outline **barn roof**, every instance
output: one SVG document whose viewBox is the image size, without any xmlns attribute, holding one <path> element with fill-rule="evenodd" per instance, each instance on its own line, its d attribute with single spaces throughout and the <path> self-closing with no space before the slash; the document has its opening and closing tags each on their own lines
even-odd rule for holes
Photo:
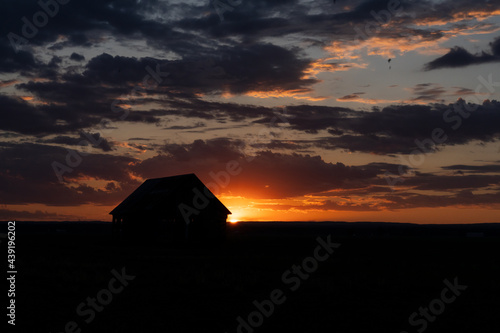
<svg viewBox="0 0 500 333">
<path fill-rule="evenodd" d="M 190 174 L 180 175 L 168 177 L 149 179 L 142 184 L 122 202 L 109 213 L 112 215 L 121 215 L 136 212 L 149 210 L 155 207 L 164 206 L 167 202 L 175 206 L 179 199 L 188 195 L 194 196 L 193 189 L 198 188 L 202 193 L 207 192 L 211 193 L 195 174 Z M 212 193 L 211 203 L 221 210 L 224 214 L 232 214 Z"/>
</svg>

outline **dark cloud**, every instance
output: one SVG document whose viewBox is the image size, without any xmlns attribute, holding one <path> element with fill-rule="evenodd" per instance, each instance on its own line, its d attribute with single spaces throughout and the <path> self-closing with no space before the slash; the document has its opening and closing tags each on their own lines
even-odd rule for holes
<svg viewBox="0 0 500 333">
<path fill-rule="evenodd" d="M 485 101 L 482 105 L 466 104 L 462 99 L 453 104 L 413 105 L 395 105 L 369 111 L 360 111 L 348 108 L 304 105 L 289 106 L 284 109 L 245 106 L 229 103 L 215 103 L 193 99 L 188 102 L 181 100 L 173 102 L 177 111 L 168 111 L 171 114 L 211 119 L 239 121 L 256 118 L 253 122 L 270 126 L 270 131 L 275 125 L 314 134 L 324 131 L 330 133 L 332 137 L 322 137 L 295 147 L 302 149 L 314 146 L 329 149 L 341 149 L 378 154 L 410 154 L 416 150 L 424 152 L 433 152 L 446 145 L 461 145 L 474 141 L 491 142 L 499 139 L 500 131 L 495 124 L 500 121 L 500 103 L 496 101 Z M 441 88 L 431 84 L 421 84 L 415 89 L 428 98 L 437 98 L 442 92 Z M 434 144 L 430 142 L 435 128 L 442 128 L 446 139 L 443 143 Z M 254 143 L 255 147 L 279 148 L 276 142 L 273 144 L 267 143 Z"/>
<path fill-rule="evenodd" d="M 317 133 L 321 130 L 326 130 L 333 136 L 329 138 L 321 138 L 316 141 L 316 146 L 331 149 L 346 149 L 350 151 L 356 151 L 379 154 L 385 154 L 398 153 L 409 154 L 417 150 L 424 152 L 436 151 L 441 145 L 459 145 L 468 143 L 475 140 L 486 142 L 497 141 L 500 137 L 500 132 L 496 124 L 500 119 L 500 103 L 496 101 L 486 101 L 481 105 L 465 104 L 462 99 L 453 104 L 413 105 L 396 105 L 385 107 L 381 110 L 377 108 L 370 112 L 353 110 L 344 108 L 304 106 L 297 106 L 287 107 L 287 111 L 290 116 L 289 122 L 291 128 L 311 133 Z M 432 133 L 437 128 L 441 128 L 447 139 L 439 145 L 432 137 Z M 426 87 L 422 87 L 426 94 L 435 94 L 433 87 L 429 88 L 433 91 L 429 93 Z"/>
<path fill-rule="evenodd" d="M 232 140 L 225 138 L 218 138 L 206 141 L 196 140 L 191 144 L 184 145 L 174 144 L 168 144 L 163 147 L 162 150 L 170 155 L 174 159 L 178 161 L 190 161 L 198 159 L 205 160 L 227 161 L 243 157 L 243 155 L 240 151 L 244 146 L 243 141 L 236 140 Z"/>
<path fill-rule="evenodd" d="M 310 133 L 316 133 L 319 131 L 339 126 L 351 116 L 360 116 L 366 113 L 362 111 L 356 111 L 352 109 L 340 107 L 315 106 L 303 105 L 299 105 L 297 106 L 288 106 L 286 109 L 286 115 L 283 116 L 292 128 Z M 276 115 L 272 114 L 260 120 L 259 122 L 269 124 Z M 282 122 L 286 122 L 280 117 L 277 121 Z"/>
<path fill-rule="evenodd" d="M 496 125 L 500 120 L 500 103 L 496 101 L 486 101 L 481 105 L 466 104 L 462 99 L 453 104 L 413 105 L 395 105 L 369 111 L 360 111 L 348 108 L 304 105 L 289 106 L 285 108 L 274 108 L 207 101 L 194 97 L 186 99 L 181 95 L 172 94 L 159 102 L 166 108 L 146 111 L 120 111 L 124 114 L 128 113 L 124 121 L 134 122 L 159 123 L 162 117 L 174 115 L 189 118 L 212 119 L 222 123 L 229 121 L 251 121 L 273 127 L 278 126 L 315 134 L 325 130 L 332 136 L 318 139 L 315 146 L 331 149 L 344 149 L 378 154 L 411 153 L 416 149 L 422 148 L 415 142 L 428 142 L 435 128 L 442 128 L 447 139 L 441 145 L 461 145 L 475 140 L 486 142 L 498 140 L 500 132 Z M 28 134 L 42 135 L 68 133 L 96 125 L 105 117 L 117 121 L 122 121 L 110 108 L 109 98 L 124 90 L 114 90 L 110 88 L 94 89 L 94 85 L 80 85 L 76 83 L 29 82 L 18 86 L 55 104 L 36 106 L 22 100 L 0 95 L 5 106 L 0 113 L 4 120 L 0 125 L 5 130 Z M 443 92 L 441 87 L 430 84 L 420 84 L 414 88 L 421 98 L 431 99 L 438 98 Z M 426 145 L 424 150 L 435 151 L 440 145 Z M 66 112 L 66 108 L 71 108 L 72 112 Z"/>
<path fill-rule="evenodd" d="M 304 195 L 343 187 L 346 182 L 357 182 L 361 183 L 369 181 L 377 176 L 377 172 L 359 167 L 347 166 L 341 163 L 327 163 L 319 156 L 293 154 L 281 154 L 263 151 L 265 152 L 258 152 L 252 162 L 242 166 L 243 170 L 241 176 L 232 181 L 230 189 L 236 193 L 242 193 L 249 197 L 272 198 L 283 198 Z"/>
<path fill-rule="evenodd" d="M 206 127 L 206 124 L 202 122 L 198 122 L 193 125 L 184 126 L 180 125 L 176 125 L 163 128 L 166 130 L 184 130 L 200 128 Z"/>
<path fill-rule="evenodd" d="M 72 137 L 63 135 L 59 135 L 50 139 L 40 140 L 39 141 L 39 142 L 48 143 L 53 143 L 66 145 L 77 146 L 81 146 L 81 139 L 78 137 Z"/>
<path fill-rule="evenodd" d="M 236 122 L 254 120 L 263 123 L 270 123 L 272 119 L 277 118 L 276 113 L 281 113 L 281 110 L 268 107 L 251 105 L 245 105 L 234 103 L 213 102 L 203 100 L 193 97 L 188 100 L 180 96 L 171 98 L 166 101 L 162 101 L 162 104 L 169 109 L 163 113 L 167 115 L 176 115 L 189 118 L 214 119 L 221 123 L 225 123 L 230 120 Z"/>
<path fill-rule="evenodd" d="M 464 189 L 470 189 L 487 188 L 485 187 L 500 185 L 500 175 L 464 175 L 462 176 L 458 175 L 454 176 L 438 175 L 426 175 L 424 176 L 411 177 L 406 179 L 404 184 L 407 186 L 413 186 L 413 189 L 418 190 L 451 191 L 449 190 Z"/>
<path fill-rule="evenodd" d="M 342 135 L 324 139 L 317 140 L 315 146 L 317 147 L 329 149 L 341 149 L 353 152 L 363 152 L 381 155 L 399 153 L 411 153 L 415 148 L 414 138 L 399 138 L 382 135 L 370 134 L 368 135 Z"/>
<path fill-rule="evenodd" d="M 56 81 L 40 82 L 31 81 L 17 85 L 18 89 L 28 92 L 46 103 L 38 105 L 17 101 L 5 96 L 1 97 L 9 102 L 7 109 L 1 109 L 13 119 L 4 125 L 16 131 L 27 134 L 39 134 L 44 135 L 54 133 L 73 132 L 91 127 L 101 123 L 104 118 L 114 121 L 157 123 L 161 120 L 156 116 L 167 112 L 151 111 L 131 111 L 121 107 L 120 104 L 134 104 L 141 103 L 141 94 L 128 97 L 133 94 L 133 86 L 109 87 L 103 87 L 104 82 L 91 82 L 96 78 L 76 75 L 71 75 L 61 82 Z M 27 117 L 22 121 L 16 121 L 17 116 L 11 116 L 17 109 L 26 114 L 33 114 L 33 117 Z M 122 95 L 122 99 L 118 99 Z"/>
<path fill-rule="evenodd" d="M 447 170 L 449 170 L 474 173 L 499 173 L 500 171 L 500 165 L 496 164 L 487 164 L 485 165 L 457 165 L 443 166 L 442 169 Z"/>
<path fill-rule="evenodd" d="M 95 133 L 85 132 L 81 131 L 79 137 L 73 137 L 61 135 L 54 137 L 50 139 L 40 140 L 40 142 L 47 143 L 63 144 L 67 145 L 84 147 L 89 146 L 100 149 L 105 152 L 113 150 L 113 144 L 106 139 L 102 137 L 99 133 Z"/>
<path fill-rule="evenodd" d="M 153 4 L 133 1 L 127 1 L 118 3 L 108 0 L 103 1 L 92 0 L 84 2 L 71 2 L 59 6 L 57 14 L 50 18 L 49 23 L 39 29 L 28 41 L 30 45 L 41 45 L 57 41 L 58 36 L 64 36 L 68 39 L 55 45 L 61 44 L 65 47 L 78 45 L 85 46 L 94 39 L 97 32 L 110 32 L 118 36 L 127 36 L 131 37 L 135 34 L 166 42 L 170 41 L 173 46 L 180 43 L 180 39 L 189 40 L 190 36 L 174 30 L 166 24 L 147 19 L 148 15 L 168 7 L 168 3 L 157 2 Z M 31 21 L 33 15 L 42 9 L 36 2 L 21 0 L 3 7 L 1 16 L 4 21 L 2 35 L 12 32 L 21 36 L 23 23 L 21 19 L 24 15 Z"/>
<path fill-rule="evenodd" d="M 85 57 L 83 55 L 73 52 L 70 57 L 71 60 L 78 61 L 84 61 L 85 59 Z"/>
<path fill-rule="evenodd" d="M 77 154 L 82 160 L 77 164 L 78 158 L 74 156 L 74 151 L 55 146 L 29 143 L 12 144 L 2 143 L 0 147 L 0 158 L 3 162 L 0 168 L 0 201 L 5 204 L 23 204 L 38 203 L 47 205 L 60 206 L 82 205 L 91 203 L 99 205 L 113 204 L 122 199 L 123 193 L 131 190 L 139 184 L 131 175 L 131 164 L 138 161 L 129 157 L 100 154 L 83 153 Z M 75 186 L 67 186 L 70 183 L 60 182 L 53 168 L 53 163 L 57 162 L 68 167 L 68 159 L 71 163 L 70 172 L 64 173 L 63 178 L 69 182 L 87 179 L 94 179 L 120 184 L 116 187 L 101 189 L 92 187 L 84 183 L 72 184 Z M 73 152 L 73 157 L 68 157 L 69 152 Z"/>
<path fill-rule="evenodd" d="M 107 84 L 119 86 L 129 84 L 140 84 L 144 78 L 148 75 L 147 67 L 151 68 L 154 71 L 159 63 L 159 59 L 149 58 L 142 58 L 138 59 L 134 57 L 112 56 L 106 53 L 100 55 L 93 58 L 87 63 L 85 71 L 82 76 L 82 79 L 96 84 Z M 159 83 L 151 79 L 147 82 L 151 85 L 156 85 Z"/>
<path fill-rule="evenodd" d="M 87 48 L 92 47 L 93 43 L 98 41 L 93 41 L 84 34 L 78 32 L 74 32 L 74 33 L 67 35 L 67 39 L 64 41 L 56 43 L 49 47 L 50 50 L 61 50 L 68 47 L 85 47 Z M 80 61 L 81 55 L 74 53 L 70 56 L 72 60 Z M 76 54 L 76 56 L 72 55 Z"/>
<path fill-rule="evenodd" d="M 374 165 L 365 167 L 352 167 L 339 163 L 329 163 L 324 161 L 318 156 L 273 153 L 269 151 L 259 151 L 249 157 L 242 152 L 243 142 L 226 139 L 215 139 L 206 141 L 198 140 L 186 145 L 168 145 L 163 148 L 165 152 L 142 162 L 134 166 L 133 171 L 145 178 L 151 178 L 190 172 L 196 173 L 202 180 L 208 183 L 214 183 L 220 175 L 222 182 L 227 182 L 221 174 L 227 171 L 228 163 L 236 163 L 241 172 L 237 175 L 231 176 L 226 185 L 219 185 L 219 191 L 234 193 L 239 193 L 249 198 L 282 198 L 319 192 L 342 187 L 349 181 L 349 186 L 354 186 L 375 178 L 384 171 L 381 167 L 379 171 Z"/>
<path fill-rule="evenodd" d="M 354 93 L 343 96 L 337 99 L 337 100 L 342 101 L 349 101 L 358 99 L 362 96 L 359 96 L 365 93 L 363 92 L 356 92 L 358 93 Z"/>
<path fill-rule="evenodd" d="M 497 37 L 490 45 L 491 49 L 491 53 L 484 52 L 484 51 L 479 54 L 473 54 L 461 47 L 457 46 L 453 48 L 446 54 L 426 64 L 424 69 L 431 70 L 448 67 L 454 68 L 486 63 L 493 62 L 500 62 L 500 37 Z"/>
<path fill-rule="evenodd" d="M 232 36 L 242 37 L 245 41 L 249 43 L 269 37 L 280 37 L 300 33 L 304 36 L 304 41 L 309 36 L 314 36 L 313 44 L 326 45 L 328 40 L 332 40 L 332 32 L 335 31 L 335 37 L 341 37 L 353 39 L 356 35 L 352 25 L 359 25 L 363 26 L 369 21 L 374 21 L 371 11 L 387 10 L 387 1 L 383 0 L 355 1 L 350 1 L 348 11 L 330 1 L 326 0 L 307 4 L 294 0 L 286 1 L 256 1 L 246 2 L 234 7 L 231 11 L 224 11 L 222 23 L 216 9 L 212 15 L 199 18 L 186 18 L 180 21 L 180 25 L 184 28 L 192 31 L 207 32 L 211 38 L 228 38 Z M 414 6 L 409 2 L 403 1 L 404 5 L 409 12 Z"/>
<path fill-rule="evenodd" d="M 130 141 L 134 140 L 139 141 L 152 141 L 153 139 L 146 138 L 135 137 L 127 139 Z"/>
<path fill-rule="evenodd" d="M 261 149 L 270 150 L 296 150 L 294 151 L 306 149 L 311 147 L 311 143 L 302 142 L 294 140 L 271 140 L 271 142 L 267 143 L 255 143 L 251 145 L 252 147 Z"/>
<path fill-rule="evenodd" d="M 2 107 L 0 110 L 0 129 L 25 134 L 56 133 L 61 133 L 71 129 L 70 125 L 57 124 L 57 120 L 56 116 L 50 113 L 45 107 L 41 108 L 22 100 L 21 98 L 10 97 L 0 94 L 0 103 Z"/>
<path fill-rule="evenodd" d="M 430 102 L 443 101 L 442 96 L 447 93 L 446 89 L 439 84 L 427 83 L 419 84 L 413 87 L 413 94 L 417 96 L 411 100 L 416 102 L 419 101 Z"/>
<path fill-rule="evenodd" d="M 305 70 L 309 67 L 310 61 L 304 59 L 300 59 L 298 55 L 298 49 L 292 51 L 270 44 L 258 44 L 250 47 L 242 48 L 236 48 L 227 52 L 229 59 L 222 67 L 229 77 L 231 79 L 235 81 L 230 86 L 230 92 L 237 94 L 252 91 L 271 91 L 276 89 L 285 90 L 307 89 L 307 87 L 320 81 L 313 79 L 308 79 L 302 78 Z"/>
<path fill-rule="evenodd" d="M 29 71 L 35 69 L 40 63 L 35 59 L 34 55 L 30 52 L 25 50 L 21 50 L 16 53 L 12 47 L 8 44 L 6 39 L 2 38 L 0 41 L 0 73 L 11 73 Z"/>
<path fill-rule="evenodd" d="M 186 53 L 182 60 L 160 62 L 161 72 L 166 72 L 170 74 L 162 85 L 172 86 L 178 89 L 183 89 L 188 92 L 222 93 L 241 94 L 253 91 L 262 92 L 277 90 L 301 90 L 308 91 L 312 85 L 320 81 L 313 79 L 304 78 L 305 72 L 309 67 L 312 61 L 302 57 L 298 48 L 289 49 L 267 43 L 255 43 L 248 45 L 240 45 L 232 47 L 222 46 L 218 48 L 217 57 Z M 107 65 L 102 64 L 103 70 L 110 70 Z"/>
<path fill-rule="evenodd" d="M 31 93 L 46 103 L 38 106 L 4 97 L 9 102 L 5 111 L 7 115 L 21 109 L 20 116 L 24 113 L 36 114 L 32 119 L 37 125 L 45 122 L 35 122 L 35 118 L 44 118 L 47 126 L 32 126 L 30 117 L 24 117 L 26 127 L 13 119 L 4 124 L 6 129 L 18 131 L 25 134 L 41 134 L 60 133 L 82 129 L 98 124 L 104 117 L 118 121 L 156 123 L 160 122 L 159 116 L 176 115 L 206 119 L 217 119 L 222 121 L 225 117 L 235 121 L 273 114 L 269 108 L 228 103 L 207 102 L 195 97 L 196 93 L 219 93 L 226 92 L 240 94 L 252 91 L 270 91 L 278 89 L 307 91 L 316 80 L 303 78 L 304 72 L 309 65 L 309 61 L 300 58 L 297 51 L 292 51 L 269 44 L 258 44 L 247 47 L 231 48 L 224 50 L 218 60 L 214 61 L 186 59 L 188 60 L 165 61 L 153 58 L 140 58 L 116 56 L 102 54 L 91 59 L 85 66 L 85 71 L 81 74 L 70 73 L 58 74 L 58 66 L 62 60 L 56 57 L 46 66 L 48 70 L 44 74 L 50 81 L 31 81 L 15 86 L 20 90 Z M 164 104 L 168 109 L 129 112 L 119 104 L 134 106 L 148 103 Z M 159 75 L 160 80 L 156 81 L 154 77 Z M 163 98 L 149 97 L 155 95 Z"/>
</svg>

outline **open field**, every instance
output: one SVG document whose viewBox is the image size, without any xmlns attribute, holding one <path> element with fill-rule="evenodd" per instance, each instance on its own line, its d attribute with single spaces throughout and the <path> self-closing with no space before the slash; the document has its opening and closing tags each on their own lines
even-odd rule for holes
<svg viewBox="0 0 500 333">
<path fill-rule="evenodd" d="M 374 223 L 241 223 L 229 225 L 227 242 L 219 245 L 197 243 L 185 244 L 164 243 L 157 239 L 124 239 L 111 235 L 110 223 L 88 222 L 18 222 L 16 232 L 18 277 L 16 291 L 18 332 L 64 332 L 68 322 L 74 322 L 73 332 L 170 332 L 418 332 L 498 332 L 500 327 L 498 320 L 500 288 L 500 224 L 438 226 Z M 414 317 L 414 326 L 410 325 L 408 317 L 431 304 L 439 315 L 428 314 L 431 319 L 419 314 Z M 454 297 L 452 290 L 444 293 L 447 302 L 443 302 L 444 279 L 453 284 L 455 278 L 462 287 Z M 86 299 L 98 297 L 106 303 L 94 311 Z M 129 278 L 121 288 L 115 274 L 124 270 Z M 254 327 L 242 325 L 239 316 L 248 324 L 251 312 Z M 341 244 L 329 248 L 321 246 L 330 240 L 334 244 Z M 113 278 L 115 292 L 108 293 Z M 254 302 L 262 305 L 259 313 Z M 279 302 L 270 306 L 270 298 Z M 299 267 L 294 273 L 292 265 Z"/>
</svg>

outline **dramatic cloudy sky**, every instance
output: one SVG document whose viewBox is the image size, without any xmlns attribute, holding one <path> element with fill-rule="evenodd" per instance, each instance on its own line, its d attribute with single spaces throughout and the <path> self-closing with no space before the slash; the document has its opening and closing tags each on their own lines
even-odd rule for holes
<svg viewBox="0 0 500 333">
<path fill-rule="evenodd" d="M 400 0 L 275 0 L 157 1 L 59 0 L 4 0 L 0 6 L 0 219 L 39 220 L 110 220 L 108 212 L 146 179 L 195 172 L 234 213 L 233 220 L 307 220 L 396 221 L 426 223 L 500 222 L 500 2 L 496 0 Z"/>
</svg>

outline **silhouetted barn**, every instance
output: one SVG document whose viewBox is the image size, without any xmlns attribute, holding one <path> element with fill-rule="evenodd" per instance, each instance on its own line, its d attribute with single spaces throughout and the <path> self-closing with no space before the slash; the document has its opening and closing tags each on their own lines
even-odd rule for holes
<svg viewBox="0 0 500 333">
<path fill-rule="evenodd" d="M 231 213 L 210 191 L 198 178 L 195 174 L 181 175 L 147 180 L 114 209 L 110 213 L 113 217 L 113 229 L 118 232 L 122 232 L 131 235 L 138 235 L 151 234 L 164 236 L 169 239 L 186 239 L 223 238 L 225 235 L 227 215 Z"/>
</svg>

